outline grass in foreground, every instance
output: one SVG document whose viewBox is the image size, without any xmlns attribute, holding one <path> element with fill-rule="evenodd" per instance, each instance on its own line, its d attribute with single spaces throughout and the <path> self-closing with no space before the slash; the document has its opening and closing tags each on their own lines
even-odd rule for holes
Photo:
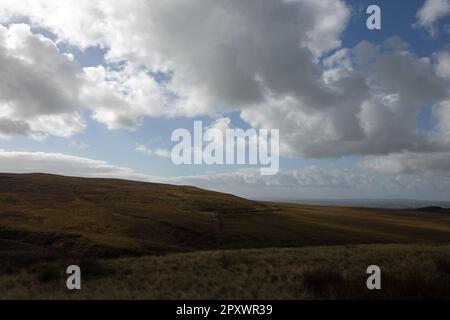
<svg viewBox="0 0 450 320">
<path fill-rule="evenodd" d="M 428 245 L 371 245 L 299 248 L 293 249 L 271 249 L 201 252 L 109 260 L 74 261 L 81 264 L 83 272 L 82 290 L 78 292 L 68 292 L 65 288 L 65 264 L 52 263 L 35 266 L 30 269 L 24 269 L 17 273 L 13 272 L 0 274 L 0 297 L 4 299 L 353 299 L 450 299 L 450 244 Z M 366 268 L 374 263 L 382 268 L 382 291 L 369 291 L 366 287 Z"/>
</svg>

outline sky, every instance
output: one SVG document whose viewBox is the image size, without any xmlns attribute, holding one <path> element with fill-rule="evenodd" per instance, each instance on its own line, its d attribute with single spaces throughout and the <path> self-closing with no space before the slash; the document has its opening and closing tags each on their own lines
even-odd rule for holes
<svg viewBox="0 0 450 320">
<path fill-rule="evenodd" d="M 391 0 L 387 1 L 333 0 L 173 0 L 169 1 L 121 0 L 79 1 L 25 0 L 21 1 L 1 0 L 0 5 L 0 172 L 39 172 L 88 177 L 107 177 L 196 186 L 251 198 L 398 199 L 450 200 L 450 0 Z M 193 129 L 194 121 L 202 121 L 206 128 L 280 129 L 280 172 L 275 176 L 261 176 L 257 166 L 241 165 L 174 165 L 170 157 L 172 132 L 179 128 Z M 381 12 L 381 30 L 369 30 L 366 25 L 369 5 L 379 5 Z"/>
</svg>

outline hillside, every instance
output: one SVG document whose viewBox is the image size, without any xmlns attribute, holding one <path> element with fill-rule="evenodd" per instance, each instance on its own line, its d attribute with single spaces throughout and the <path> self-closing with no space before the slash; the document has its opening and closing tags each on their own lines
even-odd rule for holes
<svg viewBox="0 0 450 320">
<path fill-rule="evenodd" d="M 157 254 L 228 248 L 294 247 L 324 245 L 387 243 L 450 242 L 450 215 L 436 213 L 354 208 L 340 208 L 258 202 L 196 188 L 108 179 L 88 179 L 39 174 L 0 174 L 0 255 L 15 262 L 53 255 L 115 257 L 130 255 Z"/>
</svg>

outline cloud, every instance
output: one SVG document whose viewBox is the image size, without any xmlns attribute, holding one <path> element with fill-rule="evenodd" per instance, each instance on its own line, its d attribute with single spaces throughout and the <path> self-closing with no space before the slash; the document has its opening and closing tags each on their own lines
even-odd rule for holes
<svg viewBox="0 0 450 320">
<path fill-rule="evenodd" d="M 450 15 L 450 0 L 426 0 L 424 4 L 417 13 L 417 20 L 416 25 L 426 28 L 432 35 L 436 35 L 436 23 L 441 19 L 449 15 Z"/>
<path fill-rule="evenodd" d="M 450 100 L 446 100 L 441 103 L 434 106 L 432 110 L 433 117 L 437 122 L 434 132 L 434 139 L 440 141 L 444 140 L 447 145 L 450 144 Z"/>
<path fill-rule="evenodd" d="M 149 147 L 147 145 L 141 144 L 135 148 L 135 151 L 148 155 L 153 155 L 157 156 L 161 158 L 171 158 L 171 153 L 169 150 L 161 148 L 156 148 L 158 149 L 153 150 Z"/>
<path fill-rule="evenodd" d="M 0 118 L 0 137 L 7 138 L 14 135 L 21 135 L 25 136 L 30 134 L 32 132 L 28 123 L 24 121 L 16 121 L 5 118 Z"/>
<path fill-rule="evenodd" d="M 153 1 L 135 0 L 71 1 L 29 0 L 17 1 L 3 0 L 0 5 L 0 22 L 7 23 L 24 17 L 32 26 L 51 31 L 57 38 L 53 41 L 32 33 L 23 26 L 3 28 L 3 32 L 16 34 L 18 40 L 3 46 L 4 59 L 15 59 L 11 70 L 12 80 L 3 79 L 0 98 L 2 111 L 9 123 L 0 130 L 25 134 L 29 132 L 67 136 L 83 129 L 85 125 L 79 110 L 89 110 L 93 118 L 113 129 L 122 128 L 137 129 L 145 117 L 191 117 L 206 115 L 220 118 L 231 112 L 239 112 L 242 119 L 255 128 L 280 129 L 282 155 L 286 157 L 317 158 L 338 157 L 348 155 L 383 155 L 405 151 L 416 153 L 445 151 L 450 145 L 446 103 L 448 99 L 447 56 L 418 57 L 400 37 L 393 37 L 380 46 L 364 41 L 353 48 L 341 48 L 341 36 L 348 23 L 350 10 L 344 1 L 322 0 L 275 0 Z M 55 45 L 61 42 L 82 48 L 98 46 L 106 50 L 106 65 L 82 69 Z M 447 1 L 427 1 L 417 16 L 424 26 L 433 25 L 447 10 Z M 430 133 L 417 130 L 417 116 L 427 106 L 432 106 L 437 126 Z M 38 55 L 47 57 L 39 67 L 35 62 Z M 3 37 L 2 44 L 10 42 L 15 37 Z M 12 88 L 20 88 L 26 95 L 19 95 Z M 29 88 L 29 83 L 38 83 L 37 87 Z M 12 103 L 23 107 L 11 108 Z M 28 42 L 34 45 L 15 45 Z"/>
<path fill-rule="evenodd" d="M 408 50 L 408 46 L 398 39 L 389 39 L 384 44 L 377 46 L 368 42 L 362 42 L 352 49 L 341 50 L 326 59 L 324 64 L 327 69 L 323 73 L 324 80 L 331 92 L 329 105 L 321 105 L 319 100 L 312 105 L 305 104 L 303 100 L 293 96 L 274 96 L 264 104 L 243 110 L 240 116 L 254 127 L 269 128 L 280 128 L 282 154 L 292 157 L 334 157 L 352 155 L 386 154 L 402 150 L 417 151 L 440 151 L 449 147 L 446 136 L 435 131 L 433 135 L 417 131 L 417 116 L 425 106 L 436 105 L 448 99 L 448 87 L 445 81 L 436 76 L 431 59 L 418 57 Z M 446 120 L 440 117 L 437 121 L 438 126 Z"/>
<path fill-rule="evenodd" d="M 135 151 L 148 155 L 151 155 L 153 153 L 151 149 L 148 146 L 142 144 L 138 145 L 135 149 Z"/>
<path fill-rule="evenodd" d="M 69 143 L 69 147 L 80 149 L 88 149 L 92 147 L 88 144 L 83 142 L 79 142 L 75 140 L 73 140 Z"/>
<path fill-rule="evenodd" d="M 103 161 L 57 153 L 18 151 L 9 151 L 0 149 L 0 172 L 10 172 L 21 173 L 40 172 L 65 175 L 87 177 L 103 177 L 120 178 L 144 181 L 152 181 L 177 184 L 186 184 L 210 189 L 231 190 L 240 186 L 245 186 L 249 188 L 261 187 L 288 188 L 325 188 L 348 189 L 371 185 L 374 181 L 371 177 L 363 173 L 356 173 L 346 169 L 329 169 L 312 166 L 305 167 L 301 169 L 281 172 L 274 177 L 261 176 L 258 169 L 247 169 L 226 173 L 215 173 L 193 176 L 165 178 L 140 174 L 129 168 L 110 164 Z M 144 151 L 149 151 L 144 148 L 138 148 Z"/>
<path fill-rule="evenodd" d="M 138 68 L 129 62 L 117 69 L 102 66 L 83 68 L 85 82 L 80 97 L 81 103 L 92 111 L 92 117 L 99 122 L 106 124 L 111 129 L 123 128 L 132 130 L 137 128 L 145 117 L 152 117 L 171 116 L 173 111 L 168 107 L 169 99 L 168 94 L 144 68 Z"/>
<path fill-rule="evenodd" d="M 405 153 L 396 153 L 383 156 L 374 156 L 366 157 L 361 164 L 363 167 L 380 172 L 394 174 L 401 174 L 416 175 L 420 174 L 433 175 L 444 175 L 450 177 L 450 152 L 413 153 L 407 152 Z"/>
<path fill-rule="evenodd" d="M 227 173 L 214 173 L 203 175 L 168 178 L 159 177 L 140 174 L 129 168 L 110 164 L 103 161 L 57 153 L 0 150 L 0 172 L 28 173 L 35 172 L 40 172 L 73 176 L 90 177 L 105 177 L 179 184 L 186 184 L 209 189 L 226 191 L 241 187 L 252 188 L 315 188 L 324 189 L 328 188 L 345 189 L 357 188 L 363 186 L 368 186 L 373 183 L 372 178 L 362 173 L 355 173 L 345 169 L 326 169 L 315 166 L 310 166 L 297 170 L 281 172 L 272 178 L 261 176 L 258 169 L 248 169 Z M 149 150 L 141 146 L 136 149 L 148 152 Z M 161 153 L 155 150 L 155 154 Z"/>
<path fill-rule="evenodd" d="M 259 192 L 263 193 L 271 190 L 276 194 L 281 194 L 285 191 L 289 190 L 289 194 L 296 190 L 309 189 L 353 189 L 371 186 L 374 182 L 373 178 L 363 173 L 356 173 L 350 170 L 344 169 L 331 169 L 323 168 L 313 165 L 300 169 L 288 171 L 281 171 L 277 175 L 269 177 L 260 175 L 259 170 L 253 169 L 245 169 L 227 173 L 211 173 L 206 175 L 188 176 L 184 177 L 168 178 L 167 181 L 171 183 L 192 185 L 203 188 L 225 192 L 231 190 L 243 192 L 246 194 Z"/>
<path fill-rule="evenodd" d="M 434 58 L 436 62 L 435 65 L 435 70 L 437 75 L 442 78 L 446 80 L 450 80 L 450 52 L 446 51 L 442 51 L 436 53 L 433 58 Z"/>
<path fill-rule="evenodd" d="M 71 176 L 107 178 L 114 178 L 179 185 L 190 185 L 202 188 L 244 196 L 258 198 L 326 198 L 397 197 L 417 197 L 417 190 L 421 191 L 421 197 L 432 199 L 447 199 L 450 188 L 450 175 L 439 174 L 443 172 L 449 172 L 450 168 L 444 160 L 449 158 L 449 154 L 434 155 L 427 159 L 423 159 L 424 155 L 411 155 L 407 156 L 395 155 L 391 162 L 386 159 L 366 159 L 365 168 L 374 169 L 382 173 L 389 172 L 397 175 L 382 178 L 381 174 L 362 170 L 321 167 L 313 165 L 294 170 L 280 171 L 277 175 L 270 177 L 260 175 L 258 169 L 244 169 L 233 172 L 221 173 L 213 173 L 200 175 L 166 178 L 142 174 L 130 168 L 111 164 L 105 161 L 57 153 L 0 150 L 0 172 L 21 173 L 34 173 L 38 172 Z M 424 160 L 432 174 L 422 174 Z M 406 163 L 405 168 L 397 167 L 398 163 Z M 440 168 L 438 176 L 435 169 Z"/>
<path fill-rule="evenodd" d="M 7 28 L 0 25 L 0 112 L 1 116 L 0 123 L 0 136 L 7 137 L 14 135 L 28 135 L 43 136 L 50 134 L 61 136 L 68 136 L 83 129 L 85 126 L 79 114 L 79 108 L 77 92 L 81 84 L 79 77 L 79 71 L 71 56 L 60 53 L 55 44 L 51 40 L 31 33 L 29 26 L 24 24 L 16 24 Z"/>
<path fill-rule="evenodd" d="M 21 173 L 48 173 L 72 176 L 91 177 L 132 179 L 133 180 L 149 181 L 152 180 L 157 181 L 158 179 L 137 173 L 130 168 L 112 165 L 107 162 L 58 153 L 33 152 L 19 151 L 8 151 L 0 149 L 0 172 Z"/>
<path fill-rule="evenodd" d="M 0 21 L 12 21 L 18 17 L 26 17 L 34 26 L 48 29 L 57 36 L 57 40 L 83 48 L 91 46 L 100 46 L 108 49 L 106 57 L 109 65 L 114 66 L 125 61 L 129 67 L 119 71 L 101 67 L 84 69 L 87 79 L 99 85 L 99 92 L 89 87 L 85 90 L 84 100 L 93 110 L 94 118 L 112 128 L 136 128 L 145 116 L 185 116 L 208 115 L 243 109 L 252 105 L 263 104 L 267 99 L 268 94 L 294 95 L 319 106 L 330 103 L 331 94 L 322 81 L 320 68 L 315 61 L 326 52 L 340 46 L 339 38 L 351 14 L 343 1 L 324 0 L 258 1 L 247 0 L 230 2 L 224 0 L 206 1 L 196 0 L 187 2 L 182 0 L 166 1 L 81 1 L 76 4 L 68 0 L 57 1 L 36 0 L 19 2 L 4 0 L 0 6 Z M 164 74 L 167 80 L 162 89 L 147 75 L 152 72 Z M 150 72 L 142 72 L 141 66 Z"/>
<path fill-rule="evenodd" d="M 385 199 L 415 198 L 422 199 L 446 200 L 450 191 L 450 177 L 443 176 L 416 174 L 398 174 L 394 175 L 371 171 L 364 168 L 356 169 L 321 167 L 313 165 L 298 169 L 281 171 L 275 176 L 269 178 L 260 176 L 257 169 L 246 169 L 225 173 L 214 173 L 192 176 L 168 178 L 163 182 L 180 185 L 193 185 L 201 188 L 239 195 L 251 198 L 266 199 L 310 199 L 314 198 L 329 199 L 333 198 L 342 199 L 370 199 L 374 198 Z"/>
<path fill-rule="evenodd" d="M 146 71 L 127 64 L 115 70 L 101 66 L 82 69 L 74 60 L 73 56 L 60 51 L 55 42 L 41 35 L 32 33 L 29 24 L 13 24 L 7 28 L 0 25 L 0 71 L 2 75 L 0 79 L 0 138 L 8 138 L 15 135 L 27 135 L 36 138 L 43 138 L 48 135 L 67 137 L 81 131 L 86 127 L 82 113 L 90 110 L 94 119 L 108 125 L 110 129 L 121 128 L 135 129 L 145 116 L 160 116 L 166 114 L 164 91 Z"/>
<path fill-rule="evenodd" d="M 159 157 L 164 158 L 169 158 L 171 157 L 171 153 L 170 151 L 166 149 L 159 148 L 155 150 L 154 153 L 156 155 Z"/>
<path fill-rule="evenodd" d="M 359 165 L 364 169 L 372 171 L 378 174 L 386 175 L 385 185 L 387 191 L 395 192 L 397 190 L 404 194 L 412 193 L 415 198 L 423 198 L 447 200 L 450 193 L 450 152 L 441 152 L 417 153 L 412 152 L 396 153 L 380 156 L 372 156 L 366 157 Z"/>
</svg>

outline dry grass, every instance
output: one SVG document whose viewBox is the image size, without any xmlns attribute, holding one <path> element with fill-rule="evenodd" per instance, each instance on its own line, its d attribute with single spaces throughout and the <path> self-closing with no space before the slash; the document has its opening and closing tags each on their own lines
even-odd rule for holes
<svg viewBox="0 0 450 320">
<path fill-rule="evenodd" d="M 202 252 L 172 255 L 97 261 L 95 267 L 95 276 L 83 277 L 82 290 L 78 292 L 69 292 L 65 290 L 64 265 L 53 264 L 49 269 L 35 268 L 31 270 L 23 270 L 17 274 L 5 274 L 0 277 L 0 296 L 5 299 L 168 299 L 435 299 L 439 298 L 450 299 L 450 275 L 448 268 L 450 261 L 450 245 L 364 245 L 360 246 L 348 246 L 282 249 L 241 250 L 221 252 Z M 379 265 L 382 270 L 382 291 L 369 291 L 365 285 L 367 277 L 366 267 L 373 264 Z M 93 267 L 80 262 L 83 271 Z M 44 269 L 46 278 L 41 277 Z"/>
<path fill-rule="evenodd" d="M 423 298 L 448 297 L 450 271 L 449 246 L 444 244 L 450 242 L 450 215 L 409 211 L 326 207 L 258 202 L 195 188 L 105 179 L 86 179 L 37 174 L 25 175 L 0 174 L 0 298 L 80 298 L 221 299 L 396 298 Z M 78 263 L 84 270 L 83 292 L 69 293 L 65 290 L 65 266 Z M 372 264 L 379 264 L 384 270 L 384 289 L 380 292 L 367 292 L 365 268 Z M 423 243 L 423 245 L 407 245 L 411 243 Z M 368 246 L 354 245 L 379 244 Z"/>
<path fill-rule="evenodd" d="M 133 255 L 158 254 L 212 250 L 219 247 L 229 249 L 387 243 L 438 242 L 450 241 L 450 215 L 356 208 L 340 208 L 257 202 L 195 188 L 105 179 L 88 179 L 43 175 L 20 175 L 0 174 L 0 259 L 11 246 L 19 247 L 13 252 L 33 252 L 42 256 L 50 254 L 74 257 L 119 257 Z M 221 216 L 222 227 L 219 235 L 217 216 Z"/>
</svg>

